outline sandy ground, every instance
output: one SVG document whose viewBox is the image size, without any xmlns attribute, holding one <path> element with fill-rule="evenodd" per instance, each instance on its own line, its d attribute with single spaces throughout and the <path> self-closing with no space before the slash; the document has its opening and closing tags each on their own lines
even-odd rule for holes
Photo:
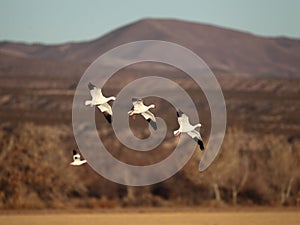
<svg viewBox="0 0 300 225">
<path fill-rule="evenodd" d="M 38 214 L 31 213 L 21 214 L 9 213 L 0 215 L 0 224 L 7 225 L 52 225 L 66 225 L 70 224 L 75 225 L 79 224 L 92 225 L 111 225 L 115 224 L 122 225 L 161 225 L 159 224 L 168 225 L 241 225 L 300 225 L 300 211 L 267 212 L 263 211 L 264 212 L 151 212 L 149 213 L 145 212 L 141 213 L 137 212 L 115 212 L 111 213 L 107 212 L 97 213 L 46 213 Z"/>
</svg>

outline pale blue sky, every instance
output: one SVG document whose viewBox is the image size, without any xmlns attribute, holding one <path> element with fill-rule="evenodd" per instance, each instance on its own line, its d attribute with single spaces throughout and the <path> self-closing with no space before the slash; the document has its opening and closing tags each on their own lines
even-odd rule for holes
<svg viewBox="0 0 300 225">
<path fill-rule="evenodd" d="M 285 1 L 273 0 L 227 0 L 221 1 L 213 0 L 209 1 L 183 0 L 185 1 L 167 0 L 150 0 L 146 1 L 142 0 L 104 0 L 85 0 L 48 0 L 0 0 L 0 40 L 9 40 L 26 42 L 30 43 L 34 42 L 45 43 L 61 43 L 71 41 L 79 41 L 95 39 L 112 30 L 145 17 L 158 18 L 175 18 L 191 21 L 207 23 L 229 28 L 246 31 L 256 34 L 266 36 L 284 36 L 300 38 L 300 1 L 294 0 Z"/>
</svg>

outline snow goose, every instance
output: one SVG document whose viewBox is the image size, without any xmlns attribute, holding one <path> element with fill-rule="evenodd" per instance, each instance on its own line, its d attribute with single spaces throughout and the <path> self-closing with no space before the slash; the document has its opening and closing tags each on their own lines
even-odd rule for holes
<svg viewBox="0 0 300 225">
<path fill-rule="evenodd" d="M 73 150 L 73 162 L 70 163 L 70 165 L 77 166 L 79 166 L 87 162 L 86 160 L 81 160 L 80 157 L 79 153 L 76 152 L 76 150 Z"/>
<path fill-rule="evenodd" d="M 152 104 L 148 106 L 145 106 L 142 99 L 132 98 L 132 102 L 133 106 L 129 112 L 128 111 L 129 116 L 133 116 L 136 114 L 141 114 L 150 124 L 154 130 L 157 130 L 156 120 L 154 114 L 149 111 L 149 109 L 154 108 L 156 107 L 154 106 L 156 105 Z"/>
<path fill-rule="evenodd" d="M 107 98 L 104 96 L 103 95 L 101 89 L 96 87 L 96 86 L 91 83 L 89 83 L 88 86 L 90 93 L 92 97 L 92 100 L 86 100 L 85 103 L 86 106 L 91 106 L 89 107 L 97 106 L 101 112 L 102 112 L 109 123 L 113 122 L 112 121 L 112 109 L 108 102 L 112 100 L 113 100 L 117 99 L 113 96 Z"/>
<path fill-rule="evenodd" d="M 204 146 L 202 138 L 199 132 L 196 130 L 195 129 L 202 126 L 200 123 L 195 125 L 192 125 L 190 124 L 188 116 L 185 114 L 180 110 L 178 110 L 177 113 L 178 120 L 179 126 L 180 126 L 178 130 L 174 131 L 174 135 L 177 136 L 181 133 L 186 133 L 195 140 L 198 144 L 201 150 L 204 150 Z"/>
</svg>

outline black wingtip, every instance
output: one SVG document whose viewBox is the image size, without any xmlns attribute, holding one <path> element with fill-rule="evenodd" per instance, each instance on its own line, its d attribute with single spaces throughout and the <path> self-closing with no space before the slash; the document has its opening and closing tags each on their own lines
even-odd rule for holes
<svg viewBox="0 0 300 225">
<path fill-rule="evenodd" d="M 90 81 L 88 85 L 89 90 L 92 90 L 97 86 L 93 85 Z"/>
<path fill-rule="evenodd" d="M 142 99 L 140 98 L 132 98 L 132 102 L 142 101 Z"/>
<path fill-rule="evenodd" d="M 204 149 L 205 149 L 203 141 L 195 137 L 194 139 L 197 143 L 199 146 L 202 152 Z"/>
<path fill-rule="evenodd" d="M 106 119 L 109 123 L 112 123 L 112 116 L 111 115 L 107 113 L 103 113 Z"/>
<path fill-rule="evenodd" d="M 157 126 L 156 122 L 150 119 L 147 119 L 147 120 L 150 124 L 154 130 L 157 130 Z"/>
<path fill-rule="evenodd" d="M 177 117 L 181 117 L 183 113 L 179 108 L 177 111 Z"/>
<path fill-rule="evenodd" d="M 204 150 L 205 148 L 203 142 L 200 140 L 198 140 L 198 144 L 201 150 Z"/>
<path fill-rule="evenodd" d="M 73 155 L 76 155 L 77 153 L 75 149 L 73 149 Z"/>
</svg>

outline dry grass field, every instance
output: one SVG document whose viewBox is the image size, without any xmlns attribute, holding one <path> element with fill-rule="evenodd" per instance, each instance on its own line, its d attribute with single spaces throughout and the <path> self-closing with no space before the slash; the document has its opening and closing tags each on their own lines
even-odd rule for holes
<svg viewBox="0 0 300 225">
<path fill-rule="evenodd" d="M 130 212 L 115 212 L 109 213 L 105 212 L 97 213 L 82 213 L 78 214 L 68 213 L 52 213 L 48 214 L 44 213 L 32 214 L 33 213 L 19 214 L 12 214 L 0 215 L 0 225 L 39 225 L 41 224 L 46 225 L 50 224 L 61 225 L 66 225 L 70 224 L 75 225 L 84 224 L 95 225 L 93 224 L 111 225 L 115 224 L 122 225 L 140 224 L 147 225 L 156 225 L 160 224 L 167 225 L 228 225 L 282 225 L 286 224 L 291 225 L 300 225 L 300 213 L 296 211 L 273 211 L 263 211 L 259 212 L 251 211 L 242 211 L 234 212 L 230 211 L 224 212 L 199 212 L 193 211 L 185 212 L 152 212 L 148 213 Z"/>
</svg>

